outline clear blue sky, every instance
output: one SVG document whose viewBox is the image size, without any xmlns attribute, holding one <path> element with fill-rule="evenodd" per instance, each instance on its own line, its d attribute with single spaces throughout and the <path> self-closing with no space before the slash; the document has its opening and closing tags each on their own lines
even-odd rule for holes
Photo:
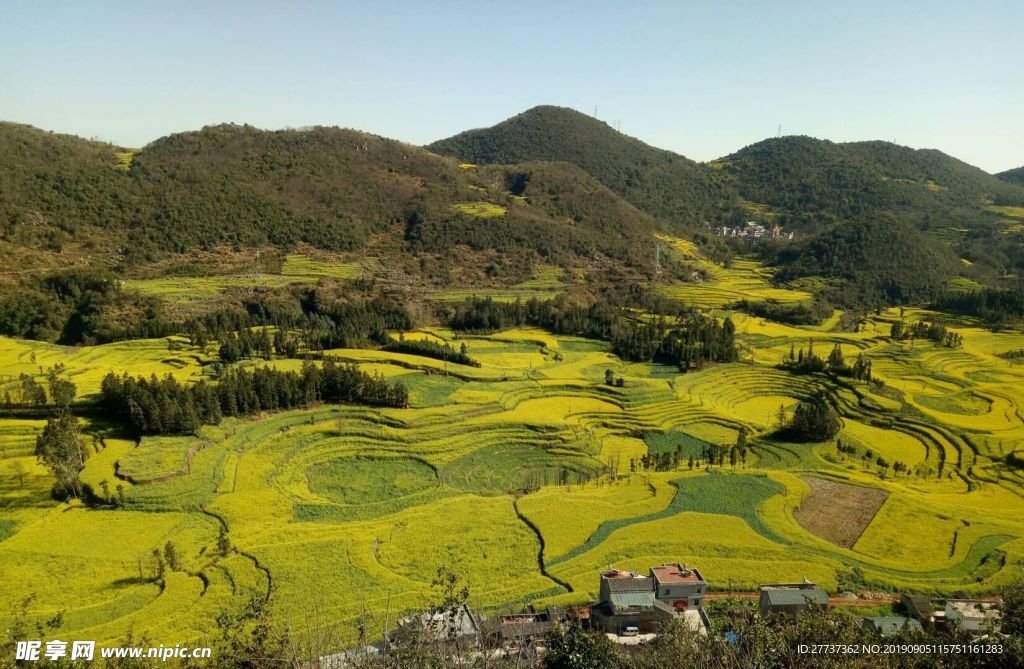
<svg viewBox="0 0 1024 669">
<path fill-rule="evenodd" d="M 352 127 L 423 144 L 467 128 L 487 126 L 537 104 L 567 105 L 621 125 L 623 132 L 699 160 L 709 160 L 776 133 L 805 134 L 836 140 L 887 139 L 915 147 L 938 148 L 993 172 L 1024 164 L 1024 57 L 1020 44 L 1024 5 L 1020 0 L 804 2 L 496 2 L 391 2 L 384 0 L 353 2 L 74 2 L 0 0 L 0 118 L 138 147 L 164 134 L 229 121 L 269 128 L 318 124 Z"/>
</svg>

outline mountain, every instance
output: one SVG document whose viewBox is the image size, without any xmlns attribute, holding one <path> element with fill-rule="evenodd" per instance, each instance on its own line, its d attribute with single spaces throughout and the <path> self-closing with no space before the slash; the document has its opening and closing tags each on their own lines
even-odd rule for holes
<svg viewBox="0 0 1024 669">
<path fill-rule="evenodd" d="M 9 123 L 0 123 L 0 285 L 26 290 L 7 310 L 23 322 L 18 331 L 53 332 L 55 319 L 32 308 L 44 293 L 110 294 L 111 276 L 152 277 L 187 271 L 198 276 L 246 272 L 255 246 L 278 258 L 296 247 L 316 247 L 351 261 L 370 256 L 421 286 L 470 288 L 523 282 L 537 263 L 559 265 L 590 284 L 653 280 L 652 237 L 661 231 L 694 238 L 708 258 L 727 259 L 726 241 L 711 234 L 710 225 L 758 220 L 797 232 L 796 241 L 753 248 L 777 266 L 780 280 L 813 275 L 831 278 L 833 300 L 845 306 L 930 299 L 957 273 L 991 285 L 1024 271 L 1024 240 L 1016 207 L 1024 206 L 1024 186 L 1006 182 L 938 151 L 911 149 L 884 142 L 835 143 L 802 136 L 764 140 L 706 165 L 645 144 L 581 113 L 558 107 L 536 107 L 488 129 L 469 131 L 423 148 L 355 130 L 321 127 L 273 132 L 229 123 L 171 135 L 134 150 Z M 106 269 L 109 275 L 51 278 L 56 271 Z M 661 267 L 666 282 L 693 272 L 671 264 Z M 119 313 L 132 314 L 151 308 L 147 303 L 118 304 Z M 929 270 L 918 277 L 907 268 L 907 258 Z M 751 252 L 741 240 L 731 240 L 735 251 Z"/>
<path fill-rule="evenodd" d="M 995 176 L 1000 179 L 1009 183 L 1024 185 L 1024 167 L 1020 167 L 1012 169 L 996 174 Z"/>
<path fill-rule="evenodd" d="M 267 245 L 288 249 L 301 243 L 336 252 L 358 252 L 386 237 L 393 239 L 388 251 L 408 260 L 406 251 L 451 255 L 459 245 L 478 251 L 508 251 L 520 259 L 530 255 L 555 263 L 580 265 L 600 256 L 640 268 L 650 264 L 638 254 L 662 224 L 622 200 L 584 171 L 567 164 L 528 165 L 514 170 L 460 167 L 456 161 L 407 144 L 358 131 L 319 127 L 303 130 L 266 131 L 247 126 L 218 125 L 162 138 L 137 151 L 7 123 L 0 125 L 0 258 L 27 251 L 41 268 L 77 258 L 131 270 L 164 257 L 225 246 L 248 247 Z"/>
<path fill-rule="evenodd" d="M 820 263 L 808 263 L 806 253 L 833 251 L 832 228 L 863 219 L 896 221 L 924 232 L 943 246 L 923 245 L 925 236 L 901 234 L 900 244 L 913 257 L 921 257 L 943 248 L 969 262 L 958 268 L 944 262 L 937 265 L 952 274 L 963 273 L 982 283 L 995 283 L 1024 269 L 1024 239 L 1012 208 L 1024 205 L 1024 187 L 998 179 L 982 170 L 936 150 L 917 150 L 882 141 L 838 143 L 802 136 L 766 139 L 709 164 L 726 187 L 736 190 L 750 217 L 765 219 L 797 233 L 799 240 L 824 236 L 821 246 L 804 245 L 802 266 L 816 265 L 824 275 L 843 279 L 844 283 L 872 282 L 877 278 L 841 270 L 825 256 Z M 784 266 L 780 276 L 792 275 L 795 271 L 785 265 L 796 261 L 793 253 L 782 253 L 775 259 Z M 907 283 L 906 290 L 891 288 L 880 291 L 887 295 L 929 293 Z M 855 290 L 840 292 L 845 299 L 859 293 Z M 867 290 L 873 301 L 878 291 Z"/>
<path fill-rule="evenodd" d="M 736 190 L 744 200 L 768 208 L 780 217 L 783 223 L 829 222 L 871 213 L 891 212 L 924 228 L 963 224 L 965 216 L 978 221 L 984 220 L 983 209 L 987 204 L 1018 205 L 1024 202 L 1024 189 L 1000 180 L 979 169 L 936 150 L 916 150 L 881 141 L 846 143 L 836 143 L 804 136 L 791 136 L 764 140 L 711 163 L 722 181 Z"/>
<path fill-rule="evenodd" d="M 553 106 L 538 106 L 489 128 L 470 130 L 426 146 L 431 151 L 474 164 L 508 164 L 532 161 L 562 161 L 572 163 L 640 209 L 676 225 L 697 226 L 730 199 L 730 193 L 719 184 L 707 168 L 676 153 L 656 148 L 614 130 L 608 124 L 571 109 Z"/>
</svg>

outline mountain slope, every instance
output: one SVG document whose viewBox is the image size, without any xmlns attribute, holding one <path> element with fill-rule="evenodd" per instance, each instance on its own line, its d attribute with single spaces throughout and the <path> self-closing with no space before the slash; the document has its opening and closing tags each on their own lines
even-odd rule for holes
<svg viewBox="0 0 1024 669">
<path fill-rule="evenodd" d="M 839 144 L 802 136 L 763 140 L 712 163 L 723 181 L 735 188 L 746 200 L 773 208 L 789 222 L 825 221 L 850 218 L 869 213 L 892 212 L 922 226 L 962 223 L 965 215 L 980 219 L 983 207 L 989 203 L 1015 205 L 1024 203 L 1024 189 L 1001 181 L 979 169 L 935 150 L 916 150 L 880 141 Z"/>
<path fill-rule="evenodd" d="M 621 200 L 580 169 L 564 163 L 518 171 L 536 180 L 524 193 L 513 194 L 504 172 L 462 168 L 454 161 L 413 146 L 361 132 L 321 127 L 304 130 L 265 131 L 246 126 L 218 125 L 162 138 L 134 153 L 106 144 L 44 132 L 27 126 L 3 124 L 0 135 L 0 256 L 24 247 L 43 255 L 89 245 L 88 258 L 105 257 L 107 266 L 140 266 L 170 254 L 227 246 L 272 245 L 283 249 L 302 243 L 333 251 L 354 252 L 386 234 L 397 238 L 389 248 L 394 260 L 411 250 L 450 255 L 458 244 L 477 250 L 502 250 L 578 265 L 598 256 L 642 266 L 635 247 L 646 243 L 661 224 Z M 429 233 L 444 228 L 458 232 L 442 239 Z M 474 202 L 498 216 L 480 216 Z M 607 211 L 617 212 L 610 222 Z"/>
<path fill-rule="evenodd" d="M 885 304 L 906 304 L 924 302 L 935 298 L 944 292 L 950 279 L 959 269 L 958 259 L 950 248 L 929 237 L 910 225 L 889 214 L 874 214 L 831 227 L 823 233 L 782 250 L 777 259 L 781 267 L 776 277 L 782 280 L 813 276 L 824 276 L 840 280 L 828 290 L 830 299 L 839 305 L 864 307 Z"/>
<path fill-rule="evenodd" d="M 994 175 L 998 178 L 1009 183 L 1024 185 L 1024 166 L 997 173 L 999 174 Z"/>
<path fill-rule="evenodd" d="M 675 224 L 696 225 L 709 216 L 728 196 L 728 192 L 716 183 L 706 168 L 678 154 L 650 146 L 616 131 L 605 123 L 571 109 L 540 105 L 489 128 L 467 131 L 426 146 L 429 150 L 471 163 L 490 164 L 509 164 L 533 161 L 563 161 L 571 163 L 588 172 L 603 184 L 642 210 Z"/>
</svg>

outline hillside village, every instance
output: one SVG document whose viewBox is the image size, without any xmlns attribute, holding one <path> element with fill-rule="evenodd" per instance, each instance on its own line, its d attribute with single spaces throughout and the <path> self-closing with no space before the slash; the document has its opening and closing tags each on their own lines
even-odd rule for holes
<svg viewBox="0 0 1024 669">
<path fill-rule="evenodd" d="M 465 603 L 443 610 L 408 616 L 399 620 L 397 628 L 376 644 L 320 657 L 318 669 L 342 669 L 358 658 L 375 658 L 387 653 L 389 644 L 399 643 L 411 633 L 418 643 L 455 643 L 467 653 L 486 651 L 497 656 L 514 657 L 524 653 L 543 653 L 545 640 L 556 627 L 574 624 L 605 636 L 614 643 L 628 647 L 655 641 L 664 631 L 681 629 L 699 637 L 718 635 L 735 644 L 737 635 L 727 629 L 715 629 L 704 605 L 712 594 L 721 602 L 727 597 L 756 599 L 758 614 L 765 619 L 792 618 L 810 611 L 827 611 L 833 604 L 855 611 L 849 604 L 870 604 L 873 600 L 859 601 L 849 592 L 834 598 L 811 582 L 761 584 L 755 593 L 713 593 L 699 569 L 678 562 L 651 566 L 646 575 L 630 570 L 610 567 L 598 574 L 598 602 L 570 607 L 550 606 L 537 611 L 532 607 L 521 613 L 481 616 Z M 897 637 L 910 638 L 926 629 L 952 628 L 968 635 L 974 642 L 1000 640 L 1001 600 L 968 598 L 935 599 L 921 594 L 902 593 L 892 604 L 892 614 L 863 616 L 858 619 L 869 637 L 881 640 Z M 863 593 L 876 598 L 878 593 Z"/>
</svg>

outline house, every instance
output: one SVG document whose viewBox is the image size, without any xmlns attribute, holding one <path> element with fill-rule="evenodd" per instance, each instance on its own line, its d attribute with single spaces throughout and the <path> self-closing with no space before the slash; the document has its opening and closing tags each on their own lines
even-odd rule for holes
<svg viewBox="0 0 1024 669">
<path fill-rule="evenodd" d="M 948 624 L 955 624 L 962 630 L 968 632 L 987 632 L 991 629 L 998 630 L 1001 618 L 1001 613 L 997 602 L 968 599 L 953 599 L 945 601 L 945 618 Z"/>
<path fill-rule="evenodd" d="M 565 617 L 564 609 L 552 607 L 544 612 L 530 612 L 498 616 L 497 621 L 497 630 L 498 638 L 502 645 L 515 646 L 522 646 L 539 641 L 551 630 L 555 623 Z"/>
<path fill-rule="evenodd" d="M 655 591 L 655 598 L 673 606 L 678 610 L 689 608 L 701 608 L 707 586 L 699 570 L 675 563 L 670 563 L 650 568 L 650 576 L 654 579 Z"/>
<path fill-rule="evenodd" d="M 890 637 L 902 632 L 918 632 L 922 630 L 921 624 L 918 620 L 911 618 L 899 616 L 879 616 L 877 617 L 864 617 L 862 623 L 864 628 L 868 630 L 876 633 L 883 637 Z"/>
<path fill-rule="evenodd" d="M 922 595 L 918 595 L 903 593 L 900 597 L 900 604 L 906 614 L 910 617 L 922 622 L 931 622 L 934 620 L 935 606 L 929 597 Z"/>
<path fill-rule="evenodd" d="M 628 570 L 610 569 L 600 574 L 599 602 L 591 608 L 591 627 L 621 636 L 627 630 L 642 633 L 655 633 L 674 620 L 681 621 L 697 633 L 706 634 L 711 625 L 702 604 L 706 591 L 706 583 L 699 571 L 677 563 L 670 563 L 651 568 L 648 577 Z"/>
<path fill-rule="evenodd" d="M 816 605 L 824 608 L 828 607 L 828 596 L 826 592 L 818 588 L 812 583 L 806 580 L 802 583 L 796 584 L 768 584 L 759 586 L 760 598 L 760 615 L 779 614 L 795 614 L 805 611 L 809 605 Z"/>
<path fill-rule="evenodd" d="M 480 636 L 480 623 L 479 619 L 468 605 L 464 604 L 455 609 L 409 616 L 398 620 L 398 629 L 392 634 L 413 633 L 421 633 L 424 640 L 439 641 L 452 641 L 457 640 L 474 641 Z"/>
</svg>

